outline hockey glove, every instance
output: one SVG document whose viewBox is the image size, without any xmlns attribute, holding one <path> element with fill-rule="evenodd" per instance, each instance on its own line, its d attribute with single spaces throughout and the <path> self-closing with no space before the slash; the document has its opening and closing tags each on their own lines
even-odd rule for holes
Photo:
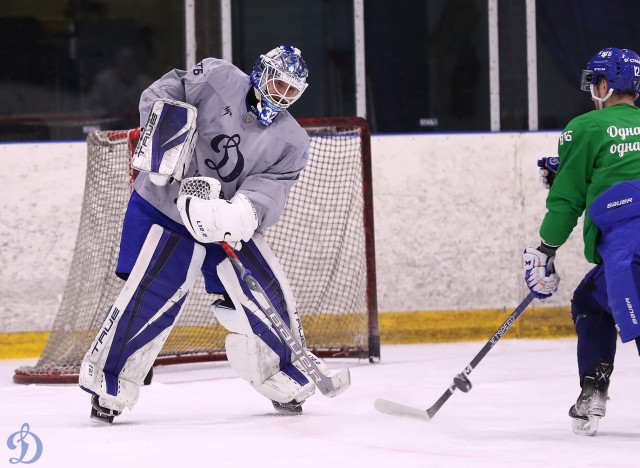
<svg viewBox="0 0 640 468">
<path fill-rule="evenodd" d="M 132 162 L 132 167 L 137 170 L 149 173 L 149 178 L 154 184 L 163 186 L 175 180 L 181 181 L 188 171 L 198 136 L 196 125 L 197 111 L 195 107 L 186 103 L 162 98 L 154 101 L 145 126 L 141 130 L 140 138 L 133 155 Z"/>
<path fill-rule="evenodd" d="M 544 299 L 550 297 L 555 293 L 558 288 L 560 278 L 555 270 L 554 264 L 556 247 L 549 246 L 543 243 L 537 248 L 526 248 L 523 255 L 525 283 L 535 298 Z"/>
<path fill-rule="evenodd" d="M 220 190 L 220 185 L 217 179 L 202 177 L 184 179 L 177 202 L 177 206 L 184 224 L 196 241 L 203 243 L 210 243 L 223 241 L 233 243 L 241 240 L 248 241 L 258 227 L 258 218 L 256 210 L 250 201 L 245 195 L 238 193 L 229 201 L 217 198 Z M 211 187 L 205 187 L 210 181 Z"/>
<path fill-rule="evenodd" d="M 559 157 L 544 157 L 538 160 L 537 165 L 539 169 L 540 180 L 546 189 L 550 189 L 554 182 L 555 178 L 557 172 L 559 167 L 560 161 Z"/>
</svg>

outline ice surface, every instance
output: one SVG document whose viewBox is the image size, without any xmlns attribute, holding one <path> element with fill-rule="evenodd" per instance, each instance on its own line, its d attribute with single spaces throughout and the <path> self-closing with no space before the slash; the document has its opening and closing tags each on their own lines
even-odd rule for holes
<svg viewBox="0 0 640 468">
<path fill-rule="evenodd" d="M 430 407 L 481 348 L 484 342 L 382 346 L 382 363 L 375 365 L 352 359 L 328 360 L 330 368 L 351 367 L 352 388 L 332 399 L 324 398 L 319 392 L 304 405 L 305 415 L 291 417 L 275 416 L 270 403 L 237 377 L 226 362 L 157 367 L 153 384 L 142 389 L 140 399 L 133 411 L 126 410 L 112 426 L 99 426 L 89 421 L 90 396 L 74 385 L 25 386 L 12 383 L 13 370 L 20 365 L 33 364 L 33 360 L 0 361 L 0 466 L 12 466 L 8 459 L 20 455 L 7 445 L 7 439 L 26 422 L 43 443 L 43 455 L 32 467 L 128 467 L 145 468 L 168 467 L 403 467 L 606 467 L 639 466 L 640 421 L 638 357 L 634 344 L 619 345 L 607 412 L 596 437 L 574 436 L 567 411 L 579 393 L 574 339 L 551 340 L 503 340 L 496 345 L 470 376 L 474 388 L 468 393 L 456 392 L 430 422 L 395 417 L 378 413 L 372 404 L 376 398 L 386 398 L 423 408 Z"/>
</svg>

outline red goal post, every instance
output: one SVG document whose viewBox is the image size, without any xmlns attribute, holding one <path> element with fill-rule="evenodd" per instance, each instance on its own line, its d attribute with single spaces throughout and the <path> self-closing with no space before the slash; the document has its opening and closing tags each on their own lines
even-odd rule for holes
<svg viewBox="0 0 640 468">
<path fill-rule="evenodd" d="M 323 357 L 359 357 L 376 363 L 381 356 L 378 326 L 372 188 L 370 133 L 367 120 L 357 117 L 299 119 L 310 136 L 311 145 L 308 164 L 300 179 L 291 191 L 280 221 L 265 232 L 265 237 L 281 263 L 291 284 L 304 327 L 309 349 Z M 17 368 L 13 378 L 16 383 L 77 383 L 80 362 L 124 282 L 114 275 L 122 222 L 134 175 L 130 165 L 131 154 L 139 136 L 139 129 L 117 131 L 101 131 L 90 133 L 87 138 L 87 166 L 84 196 L 76 245 L 63 297 L 45 348 L 36 365 Z M 210 307 L 211 301 L 200 278 L 179 316 L 175 326 L 154 365 L 226 359 L 224 341 L 227 331 L 217 323 Z"/>
</svg>

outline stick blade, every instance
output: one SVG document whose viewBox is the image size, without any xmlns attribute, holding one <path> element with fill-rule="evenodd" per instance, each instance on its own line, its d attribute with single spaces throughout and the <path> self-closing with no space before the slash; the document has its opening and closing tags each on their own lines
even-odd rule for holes
<svg viewBox="0 0 640 468">
<path fill-rule="evenodd" d="M 329 377 L 328 375 L 326 379 L 323 378 L 322 381 L 317 383 L 318 388 L 325 397 L 334 397 L 342 393 L 349 388 L 351 381 L 349 368 L 341 369 L 341 370 Z"/>
<path fill-rule="evenodd" d="M 408 417 L 425 421 L 430 421 L 431 419 L 427 411 L 409 406 L 389 400 L 383 399 L 376 399 L 374 405 L 379 412 L 390 415 L 404 417 Z"/>
</svg>

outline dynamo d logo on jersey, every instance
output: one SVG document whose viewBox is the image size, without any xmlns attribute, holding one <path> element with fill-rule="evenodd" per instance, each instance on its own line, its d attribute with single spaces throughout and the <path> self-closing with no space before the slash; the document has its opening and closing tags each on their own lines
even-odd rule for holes
<svg viewBox="0 0 640 468">
<path fill-rule="evenodd" d="M 14 452 L 17 456 L 9 458 L 9 462 L 12 464 L 22 463 L 29 464 L 36 462 L 41 457 L 43 450 L 43 445 L 40 439 L 37 435 L 30 431 L 29 423 L 24 423 L 19 431 L 12 433 L 7 440 L 7 447 Z"/>
<path fill-rule="evenodd" d="M 221 134 L 211 140 L 210 146 L 216 154 L 221 154 L 222 156 L 219 163 L 207 158 L 204 164 L 209 168 L 217 172 L 218 178 L 223 182 L 228 183 L 237 179 L 241 174 L 244 168 L 244 157 L 240 150 L 240 145 L 241 139 L 239 135 L 235 134 L 231 136 Z M 225 174 L 220 173 L 222 169 L 225 169 Z"/>
</svg>

